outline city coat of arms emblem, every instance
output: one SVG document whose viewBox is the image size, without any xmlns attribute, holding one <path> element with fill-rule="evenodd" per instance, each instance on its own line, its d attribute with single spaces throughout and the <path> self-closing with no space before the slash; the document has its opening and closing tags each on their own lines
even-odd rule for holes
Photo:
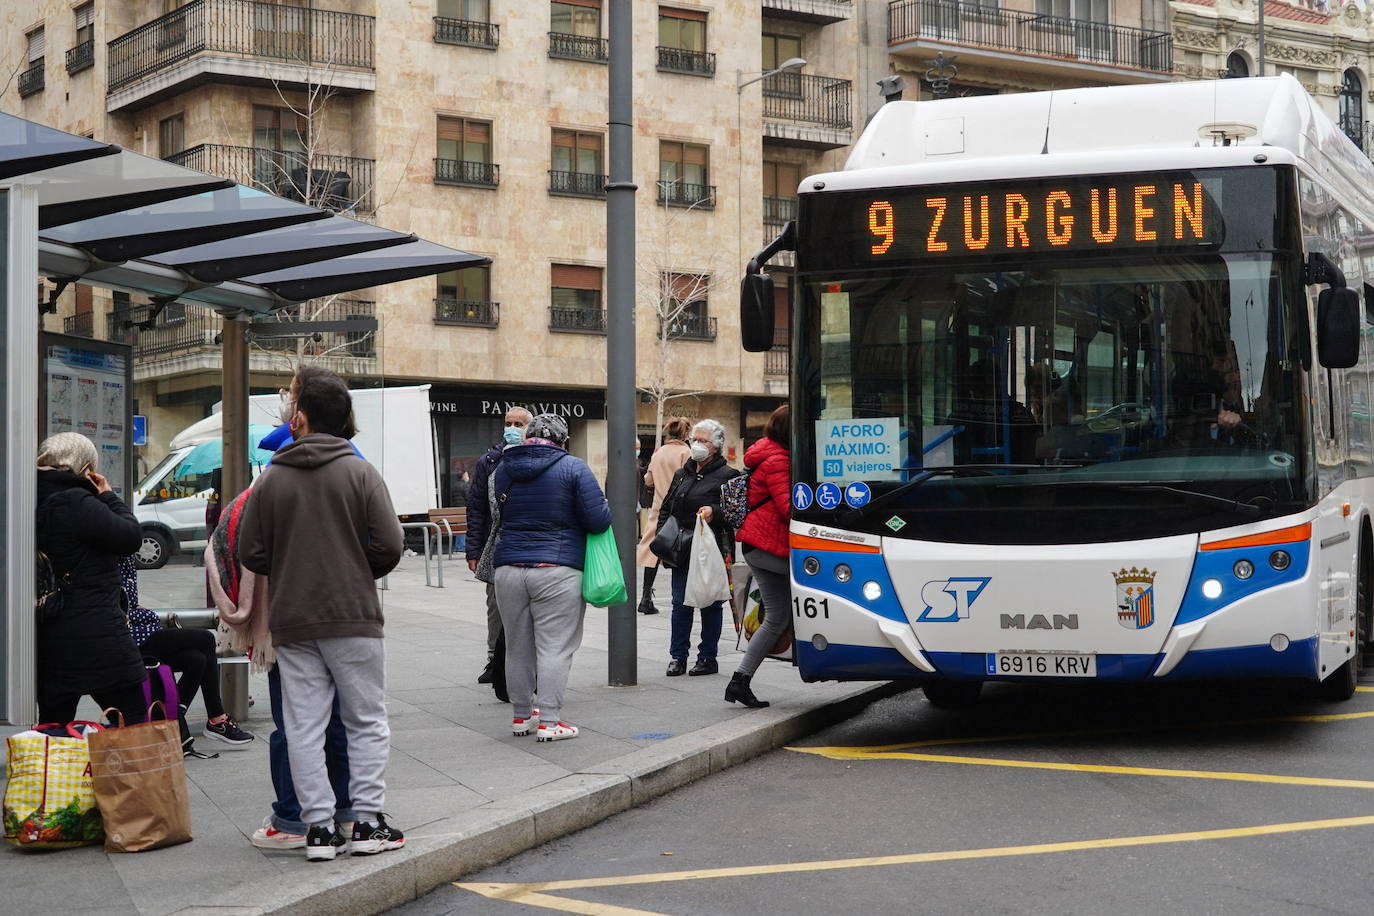
<svg viewBox="0 0 1374 916">
<path fill-rule="evenodd" d="M 1113 573 L 1117 591 L 1117 618 L 1120 625 L 1128 629 L 1143 629 L 1151 626 L 1155 619 L 1153 585 L 1157 572 L 1142 568 L 1130 567 Z"/>
</svg>

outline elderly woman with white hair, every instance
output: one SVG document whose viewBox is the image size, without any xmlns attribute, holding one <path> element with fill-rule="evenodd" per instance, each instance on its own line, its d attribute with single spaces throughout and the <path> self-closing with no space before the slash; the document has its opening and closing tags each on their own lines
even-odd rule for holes
<svg viewBox="0 0 1374 916">
<path fill-rule="evenodd" d="M 722 454 L 725 443 L 725 428 L 714 419 L 703 419 L 694 425 L 689 436 L 690 459 L 674 475 L 660 509 L 658 528 L 662 528 L 670 516 L 675 518 L 683 531 L 693 531 L 698 515 L 709 525 L 728 567 L 734 556 L 734 533 L 721 514 L 721 485 L 741 472 L 727 464 Z M 716 602 L 701 610 L 701 634 L 696 662 L 688 672 L 686 662 L 690 649 L 693 609 L 684 603 L 688 568 L 680 563 L 672 572 L 672 600 L 671 633 L 669 649 L 671 660 L 665 675 L 672 677 L 683 675 L 698 676 L 718 673 L 717 650 L 723 622 L 723 602 Z"/>
<path fill-rule="evenodd" d="M 97 471 L 98 457 L 94 443 L 82 434 L 69 432 L 52 435 L 41 444 L 37 460 L 36 545 L 49 559 L 61 593 L 60 608 L 38 623 L 37 646 L 39 719 L 47 724 L 73 721 L 81 696 L 90 694 L 102 708 L 117 707 L 128 723 L 144 721 L 142 684 L 146 676 L 139 651 L 129 630 L 118 564 L 120 558 L 138 551 L 142 540 L 138 520 Z"/>
</svg>

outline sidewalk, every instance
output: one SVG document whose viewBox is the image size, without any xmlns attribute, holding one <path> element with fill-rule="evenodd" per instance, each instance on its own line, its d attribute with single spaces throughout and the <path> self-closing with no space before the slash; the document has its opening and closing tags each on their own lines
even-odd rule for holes
<svg viewBox="0 0 1374 916">
<path fill-rule="evenodd" d="M 425 587 L 422 558 L 404 559 L 382 594 L 387 623 L 388 692 L 392 749 L 388 770 L 387 816 L 408 836 L 405 849 L 374 856 L 307 865 L 301 851 L 262 851 L 248 844 L 272 802 L 265 741 L 271 729 L 265 676 L 254 676 L 250 691 L 256 702 L 244 727 L 260 737 L 243 750 L 200 738 L 197 749 L 221 752 L 217 760 L 188 760 L 194 842 L 143 854 L 107 855 L 97 846 L 36 855 L 0 849 L 0 883 L 10 900 L 27 900 L 50 911 L 153 916 L 176 913 L 374 913 L 404 903 L 447 881 L 599 820 L 702 776 L 758 755 L 851 714 L 892 689 L 884 685 L 802 684 L 791 666 L 767 661 L 755 677 L 756 691 L 774 705 L 753 711 L 722 701 L 728 676 L 738 661 L 732 626 L 724 627 L 719 676 L 666 679 L 668 615 L 639 616 L 639 686 L 607 688 L 606 611 L 589 607 L 583 646 L 577 654 L 565 702 L 565 717 L 582 729 L 577 740 L 545 743 L 509 734 L 510 708 L 475 680 L 485 662 L 485 591 L 458 558 L 445 566 L 445 589 Z M 149 606 L 202 605 L 201 568 L 175 566 L 140 574 L 140 595 Z M 189 716 L 196 732 L 204 720 L 198 699 Z"/>
</svg>

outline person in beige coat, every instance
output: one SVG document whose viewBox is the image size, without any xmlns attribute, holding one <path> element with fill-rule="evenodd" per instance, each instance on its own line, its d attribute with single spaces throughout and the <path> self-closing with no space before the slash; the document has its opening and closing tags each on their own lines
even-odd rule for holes
<svg viewBox="0 0 1374 916">
<path fill-rule="evenodd" d="M 644 569 L 642 595 L 637 611 L 643 614 L 659 614 L 653 602 L 653 587 L 659 564 L 658 558 L 648 548 L 657 532 L 657 522 L 662 504 L 674 475 L 689 460 L 690 450 L 685 440 L 691 428 L 691 421 L 683 417 L 674 417 L 666 423 L 663 432 L 665 442 L 653 452 L 643 483 L 653 491 L 653 501 L 649 516 L 650 522 L 643 526 L 643 532 L 637 548 L 637 564 Z"/>
</svg>

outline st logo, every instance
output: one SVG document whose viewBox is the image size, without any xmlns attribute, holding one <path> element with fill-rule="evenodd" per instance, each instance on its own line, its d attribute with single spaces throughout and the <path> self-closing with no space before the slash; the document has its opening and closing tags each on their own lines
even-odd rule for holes
<svg viewBox="0 0 1374 916">
<path fill-rule="evenodd" d="M 990 582 L 990 577 L 959 577 L 942 580 L 929 581 L 921 589 L 921 599 L 926 604 L 915 622 L 956 622 L 969 617 L 971 607 Z"/>
</svg>

